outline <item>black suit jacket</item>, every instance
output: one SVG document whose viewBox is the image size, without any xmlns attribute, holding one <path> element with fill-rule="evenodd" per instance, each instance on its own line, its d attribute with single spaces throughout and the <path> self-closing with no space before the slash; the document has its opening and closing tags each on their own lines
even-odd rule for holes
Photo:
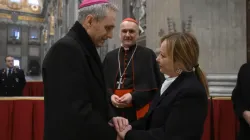
<svg viewBox="0 0 250 140">
<path fill-rule="evenodd" d="M 202 136 L 203 132 L 203 125 L 205 121 L 207 113 L 208 108 L 208 99 L 204 88 L 202 84 L 198 80 L 193 72 L 183 72 L 168 88 L 162 95 L 155 98 L 151 106 L 149 111 L 144 118 L 135 122 L 132 126 L 132 130 L 127 133 L 124 140 L 139 140 L 137 139 L 146 140 L 200 140 Z"/>
<path fill-rule="evenodd" d="M 111 114 L 110 107 L 108 102 L 101 62 L 96 49 L 88 34 L 79 22 L 76 22 L 68 34 L 53 45 L 47 54 L 43 62 L 42 70 L 45 94 L 44 93 L 45 112 L 44 140 L 98 140 L 103 139 L 116 140 L 116 133 L 114 129 L 108 125 L 108 121 L 111 119 L 110 112 Z"/>
<path fill-rule="evenodd" d="M 243 112 L 247 110 L 250 111 L 250 71 L 250 64 L 248 63 L 242 65 L 238 73 L 238 76 L 236 85 L 232 93 L 232 100 L 234 108 L 235 113 L 238 118 L 240 122 L 240 130 L 239 139 L 246 139 L 246 140 L 250 139 L 250 128 L 249 126 L 243 117 Z"/>
<path fill-rule="evenodd" d="M 23 70 L 18 68 L 13 68 L 12 72 L 8 77 L 7 74 L 7 69 L 5 68 L 0 70 L 0 96 L 22 96 L 23 90 L 26 84 L 26 82 L 25 75 Z"/>
</svg>

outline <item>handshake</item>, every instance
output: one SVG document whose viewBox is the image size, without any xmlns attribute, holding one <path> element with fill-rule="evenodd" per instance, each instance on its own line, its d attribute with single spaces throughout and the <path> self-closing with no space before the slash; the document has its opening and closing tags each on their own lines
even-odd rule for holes
<svg viewBox="0 0 250 140">
<path fill-rule="evenodd" d="M 131 124 L 130 126 L 128 120 L 122 117 L 113 117 L 111 122 L 109 122 L 109 124 L 112 128 L 113 126 L 117 132 L 117 140 L 122 140 L 124 139 L 127 132 L 132 129 L 132 128 Z"/>
</svg>

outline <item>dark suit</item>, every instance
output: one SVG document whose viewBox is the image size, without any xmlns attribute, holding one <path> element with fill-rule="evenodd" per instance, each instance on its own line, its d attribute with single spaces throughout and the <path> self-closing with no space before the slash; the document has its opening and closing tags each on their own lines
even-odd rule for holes
<svg viewBox="0 0 250 140">
<path fill-rule="evenodd" d="M 103 139 L 116 140 L 116 131 L 108 125 L 108 122 L 111 118 L 110 113 L 111 115 L 110 107 L 108 101 L 103 75 L 102 65 L 96 49 L 90 37 L 80 23 L 76 22 L 67 35 L 53 45 L 47 54 L 43 62 L 42 70 L 45 92 L 44 96 L 45 108 L 45 129 L 44 140 L 98 140 Z"/>
<path fill-rule="evenodd" d="M 238 76 L 236 87 L 234 89 L 232 93 L 232 99 L 236 116 L 237 116 L 240 122 L 240 130 L 238 138 L 238 140 L 250 140 L 250 126 L 245 120 L 243 117 L 243 112 L 247 110 L 250 111 L 250 64 L 248 63 L 243 65 L 242 65 L 239 71 Z"/>
<path fill-rule="evenodd" d="M 193 72 L 184 72 L 178 76 L 174 82 L 168 87 L 162 95 L 155 98 L 151 106 L 149 111 L 143 119 L 137 121 L 132 124 L 132 130 L 128 131 L 125 137 L 125 140 L 188 140 L 200 140 L 202 136 L 203 132 L 203 125 L 205 121 L 207 113 L 208 107 L 208 99 L 203 85 L 199 82 L 197 78 Z"/>
<path fill-rule="evenodd" d="M 26 84 L 26 82 L 24 72 L 22 69 L 16 68 L 12 68 L 11 72 L 8 76 L 7 73 L 8 73 L 6 68 L 1 70 L 0 71 L 0 96 L 22 96 L 22 93 L 24 88 Z"/>
</svg>

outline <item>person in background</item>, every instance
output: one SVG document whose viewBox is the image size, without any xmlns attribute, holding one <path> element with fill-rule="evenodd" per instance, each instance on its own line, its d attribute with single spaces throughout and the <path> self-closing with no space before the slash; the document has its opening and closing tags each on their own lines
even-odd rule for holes
<svg viewBox="0 0 250 140">
<path fill-rule="evenodd" d="M 250 140 L 250 63 L 246 63 L 242 65 L 238 73 L 238 77 L 236 85 L 232 93 L 232 100 L 234 108 L 235 113 L 240 123 L 240 128 L 237 140 Z"/>
<path fill-rule="evenodd" d="M 107 89 L 110 94 L 110 100 L 117 114 L 126 118 L 131 122 L 141 118 L 147 113 L 150 103 L 153 99 L 160 87 L 165 77 L 160 73 L 159 66 L 156 61 L 156 56 L 154 52 L 150 49 L 145 46 L 141 46 L 136 43 L 139 36 L 139 29 L 137 21 L 131 18 L 125 18 L 120 25 L 120 33 L 121 47 L 118 48 L 108 53 L 105 58 L 103 63 L 105 79 L 107 84 Z"/>
<path fill-rule="evenodd" d="M 145 117 L 135 122 L 128 126 L 122 131 L 117 130 L 121 138 L 125 140 L 201 140 L 205 120 L 207 115 L 208 107 L 208 86 L 206 78 L 198 64 L 199 50 L 199 46 L 195 37 L 189 33 L 186 32 L 182 33 L 172 33 L 163 37 L 161 40 L 160 54 L 156 59 L 160 66 L 160 71 L 168 76 L 162 85 L 160 92 L 151 104 L 149 111 L 145 116 Z"/>
<path fill-rule="evenodd" d="M 14 67 L 14 57 L 10 56 L 6 56 L 5 58 L 6 68 L 1 69 L 0 72 L 0 96 L 22 96 L 23 90 L 26 84 L 26 82 L 25 75 L 23 70 L 17 67 Z"/>
</svg>

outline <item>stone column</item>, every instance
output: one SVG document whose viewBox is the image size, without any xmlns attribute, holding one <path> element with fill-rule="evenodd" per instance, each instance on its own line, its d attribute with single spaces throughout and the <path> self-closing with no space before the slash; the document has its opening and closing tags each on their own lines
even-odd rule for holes
<svg viewBox="0 0 250 140">
<path fill-rule="evenodd" d="M 22 68 L 26 73 L 28 69 L 28 64 L 29 48 L 28 42 L 29 34 L 29 27 L 27 26 L 22 26 L 21 33 L 22 31 L 21 36 L 22 34 L 21 40 L 22 38 L 22 43 L 20 47 L 21 47 L 21 62 L 20 62 L 22 66 Z"/>
<path fill-rule="evenodd" d="M 63 19 L 62 22 L 63 20 L 62 25 L 63 30 L 62 28 L 62 33 L 63 35 L 67 33 L 68 31 L 67 27 L 68 19 L 68 11 L 69 13 L 67 6 L 68 8 L 68 0 L 63 0 L 63 9 L 62 7 L 63 11 Z"/>
<path fill-rule="evenodd" d="M 123 18 L 123 0 L 110 0 L 110 2 L 112 2 L 116 4 L 117 4 L 118 8 L 119 8 L 119 12 L 117 14 L 116 20 L 116 24 L 115 24 L 116 26 L 113 32 L 113 38 L 108 40 L 108 51 L 110 51 L 114 49 L 115 48 L 121 47 L 120 46 L 121 42 L 120 44 L 119 33 L 119 27 L 121 22 Z"/>
<path fill-rule="evenodd" d="M 131 11 L 130 6 L 130 0 L 124 0 L 122 1 L 123 3 L 122 4 L 123 6 L 121 10 L 122 10 L 123 14 L 123 19 L 129 17 L 133 16 L 131 14 L 131 12 L 130 9 Z"/>
<path fill-rule="evenodd" d="M 74 24 L 76 20 L 77 22 L 78 18 L 78 0 L 68 0 L 67 8 L 69 12 L 67 12 L 68 16 L 67 14 L 68 19 L 67 17 L 68 20 L 67 23 L 67 29 L 70 29 Z"/>
<path fill-rule="evenodd" d="M 7 52 L 7 39 L 8 35 L 7 31 L 8 33 L 8 28 L 7 24 L 4 23 L 0 23 L 0 39 L 1 37 L 0 42 L 0 68 L 1 68 L 5 67 L 5 63 L 4 59 Z"/>
</svg>

